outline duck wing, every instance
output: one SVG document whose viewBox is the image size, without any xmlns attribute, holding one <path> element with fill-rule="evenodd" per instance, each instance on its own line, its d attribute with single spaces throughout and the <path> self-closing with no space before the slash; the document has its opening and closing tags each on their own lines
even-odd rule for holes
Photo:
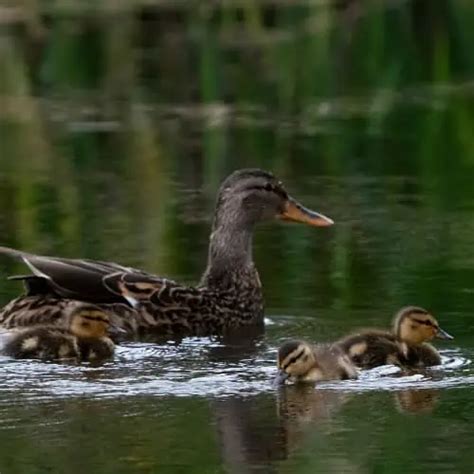
<svg viewBox="0 0 474 474">
<path fill-rule="evenodd" d="M 140 277 L 151 276 L 143 271 L 120 265 L 116 263 L 83 259 L 69 259 L 36 255 L 0 246 L 0 253 L 23 261 L 31 271 L 33 275 L 15 276 L 11 279 L 22 280 L 27 288 L 29 294 L 42 294 L 49 293 L 60 297 L 105 304 L 109 303 L 124 302 L 124 297 L 119 292 L 111 291 L 109 285 L 104 284 L 104 278 L 112 274 L 133 274 Z"/>
<path fill-rule="evenodd" d="M 183 301 L 187 298 L 201 298 L 202 292 L 195 288 L 182 286 L 172 280 L 144 273 L 130 272 L 118 272 L 105 276 L 103 279 L 104 284 L 110 292 L 125 298 L 133 307 L 140 303 L 149 303 L 156 307 L 172 309 L 185 309 L 186 305 L 183 306 Z"/>
</svg>

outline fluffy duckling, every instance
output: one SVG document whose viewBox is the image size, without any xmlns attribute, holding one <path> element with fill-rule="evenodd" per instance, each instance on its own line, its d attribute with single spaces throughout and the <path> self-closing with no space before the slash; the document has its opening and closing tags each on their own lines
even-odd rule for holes
<svg viewBox="0 0 474 474">
<path fill-rule="evenodd" d="M 401 309 L 396 315 L 394 319 L 392 332 L 374 329 L 363 330 L 343 338 L 337 344 L 348 356 L 356 366 L 367 368 L 371 368 L 387 364 L 394 364 L 410 368 L 433 366 L 441 364 L 441 359 L 437 350 L 428 342 L 435 338 L 450 340 L 454 338 L 438 326 L 437 320 L 425 309 L 413 306 L 409 306 Z"/>
<path fill-rule="evenodd" d="M 109 324 L 109 315 L 96 306 L 88 304 L 82 304 L 73 309 L 69 316 L 69 327 L 63 327 L 52 325 L 40 325 L 12 332 L 11 337 L 5 345 L 2 352 L 6 355 L 17 358 L 27 358 L 48 360 L 59 359 L 75 359 L 79 361 L 95 361 L 111 357 L 114 352 L 115 345 L 108 336 Z"/>
<path fill-rule="evenodd" d="M 280 347 L 278 353 L 278 364 L 279 372 L 275 380 L 276 383 L 282 384 L 288 379 L 297 382 L 316 382 L 320 381 L 354 379 L 358 377 L 356 369 L 349 359 L 337 346 L 325 345 L 312 346 L 304 341 L 293 340 L 287 342 Z"/>
</svg>

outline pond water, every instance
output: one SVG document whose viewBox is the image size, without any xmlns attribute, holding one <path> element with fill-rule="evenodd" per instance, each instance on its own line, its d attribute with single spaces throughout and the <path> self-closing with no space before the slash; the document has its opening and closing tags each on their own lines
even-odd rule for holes
<svg viewBox="0 0 474 474">
<path fill-rule="evenodd" d="M 44 254 L 112 260 L 190 283 L 197 281 L 204 268 L 215 194 L 221 180 L 235 168 L 250 166 L 273 170 L 297 199 L 337 221 L 332 228 L 317 229 L 275 222 L 263 225 L 255 234 L 254 249 L 267 303 L 265 335 L 121 343 L 113 361 L 97 366 L 16 361 L 0 356 L 0 473 L 293 472 L 474 473 L 474 316 L 474 186 L 474 65 L 472 58 L 474 11 L 468 1 L 436 2 L 418 0 L 363 6 L 361 2 L 339 2 L 337 9 L 323 2 L 232 2 L 226 7 L 188 8 L 184 2 L 135 2 L 132 8 L 103 2 L 81 9 L 68 2 L 7 2 L 0 10 L 0 62 L 4 81 L 0 85 L 0 244 Z M 287 338 L 300 337 L 314 342 L 331 341 L 360 326 L 388 327 L 395 311 L 409 303 L 429 308 L 455 340 L 438 344 L 444 364 L 423 372 L 406 374 L 390 366 L 362 372 L 359 381 L 327 382 L 314 387 L 273 387 L 277 347 Z M 0 304 L 19 293 L 18 283 L 4 281 L 8 274 L 26 271 L 18 263 L 0 259 Z"/>
</svg>

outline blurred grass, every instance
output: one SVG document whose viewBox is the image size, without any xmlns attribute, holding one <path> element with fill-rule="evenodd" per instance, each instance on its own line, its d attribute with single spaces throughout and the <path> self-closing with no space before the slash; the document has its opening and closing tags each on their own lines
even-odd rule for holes
<svg viewBox="0 0 474 474">
<path fill-rule="evenodd" d="M 230 170 L 247 165 L 272 169 L 299 190 L 305 189 L 308 200 L 340 221 L 361 219 L 381 197 L 372 195 L 370 185 L 349 185 L 334 190 L 332 177 L 351 184 L 365 178 L 396 177 L 417 183 L 415 193 L 422 193 L 427 215 L 464 206 L 474 195 L 469 177 L 474 170 L 473 110 L 474 80 L 473 42 L 474 10 L 469 1 L 433 2 L 429 0 L 377 2 L 373 1 L 237 1 L 213 2 L 105 1 L 85 2 L 27 0 L 3 2 L 0 11 L 0 95 L 0 230 L 3 243 L 41 252 L 112 259 L 189 279 L 197 278 L 205 260 L 207 231 L 219 182 Z M 308 244 L 304 230 L 264 231 L 258 239 L 257 256 L 268 283 L 270 298 L 275 305 L 288 304 L 288 291 L 304 293 L 315 305 L 360 306 L 374 297 L 367 288 L 362 292 L 352 280 L 361 272 L 375 281 L 378 301 L 394 297 L 403 285 L 380 281 L 378 267 L 395 273 L 398 263 L 381 252 L 376 261 L 366 261 L 364 235 L 383 233 L 391 221 L 383 217 L 356 230 L 346 223 L 334 231 L 333 240 Z M 278 231 L 284 243 L 279 281 L 273 269 L 279 266 L 264 249 Z M 323 268 L 310 277 L 300 272 L 317 255 Z M 450 261 L 434 262 L 424 254 L 416 261 L 447 266 Z M 396 212 L 399 202 L 382 199 L 381 204 Z M 203 191 L 203 198 L 192 202 L 195 190 Z"/>
</svg>

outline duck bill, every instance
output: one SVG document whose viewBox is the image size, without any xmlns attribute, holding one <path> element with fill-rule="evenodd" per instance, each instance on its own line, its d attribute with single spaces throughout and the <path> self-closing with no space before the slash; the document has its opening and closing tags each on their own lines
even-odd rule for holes
<svg viewBox="0 0 474 474">
<path fill-rule="evenodd" d="M 334 224 L 333 220 L 321 214 L 306 208 L 298 202 L 289 196 L 281 213 L 277 214 L 277 217 L 282 220 L 304 223 L 313 226 L 330 226 Z"/>
<path fill-rule="evenodd" d="M 436 335 L 437 338 L 447 340 L 452 340 L 455 338 L 441 328 L 438 328 L 438 331 Z"/>
<path fill-rule="evenodd" d="M 285 382 L 289 377 L 289 375 L 282 370 L 280 369 L 274 380 L 274 385 L 276 386 L 283 385 Z"/>
</svg>

